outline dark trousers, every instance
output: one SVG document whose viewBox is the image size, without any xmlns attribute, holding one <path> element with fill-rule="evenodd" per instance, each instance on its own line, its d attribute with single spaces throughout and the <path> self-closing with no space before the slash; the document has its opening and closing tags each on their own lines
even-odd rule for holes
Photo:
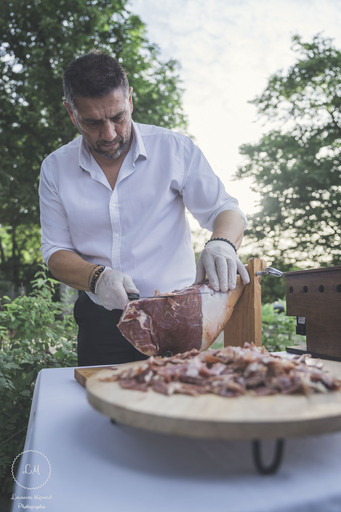
<svg viewBox="0 0 341 512">
<path fill-rule="evenodd" d="M 94 303 L 85 292 L 82 292 L 76 302 L 74 309 L 74 314 L 75 320 L 78 326 L 78 365 L 82 366 L 103 365 L 129 362 L 148 358 L 135 349 L 122 335 L 117 327 L 117 324 L 122 314 L 122 310 L 114 310 L 110 311 Z"/>
</svg>

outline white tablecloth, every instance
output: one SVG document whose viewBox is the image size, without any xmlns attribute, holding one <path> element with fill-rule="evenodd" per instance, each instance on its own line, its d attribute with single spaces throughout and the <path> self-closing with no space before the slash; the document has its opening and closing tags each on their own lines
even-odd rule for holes
<svg viewBox="0 0 341 512">
<path fill-rule="evenodd" d="M 93 409 L 87 401 L 86 392 L 73 378 L 73 368 L 42 370 L 37 379 L 25 446 L 17 479 L 20 485 L 15 485 L 12 498 L 12 511 L 25 510 L 45 510 L 49 512 L 205 512 L 210 511 L 251 512 L 341 512 L 341 433 L 286 440 L 283 463 L 277 473 L 269 476 L 260 475 L 253 465 L 251 443 L 242 441 L 208 441 L 157 434 L 121 425 L 113 425 L 108 418 Z M 39 456 L 49 461 L 51 470 L 49 479 L 38 490 L 31 490 L 32 469 L 39 469 Z M 39 451 L 37 461 L 27 466 L 28 457 Z M 40 472 L 46 472 L 44 461 L 40 458 Z M 31 469 L 25 473 L 24 467 Z"/>
</svg>

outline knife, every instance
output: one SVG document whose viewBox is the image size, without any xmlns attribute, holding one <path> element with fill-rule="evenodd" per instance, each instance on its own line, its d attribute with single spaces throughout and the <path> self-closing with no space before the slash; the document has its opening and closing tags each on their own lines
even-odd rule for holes
<svg viewBox="0 0 341 512">
<path fill-rule="evenodd" d="M 127 293 L 128 297 L 129 300 L 150 299 L 170 298 L 178 296 L 178 294 L 158 295 L 146 297 L 140 297 L 140 295 L 136 293 Z M 220 293 L 213 290 L 209 292 L 187 292 L 188 295 L 198 295 L 209 294 Z M 180 295 L 186 295 L 186 292 L 185 292 Z M 226 292 L 219 292 L 222 293 L 228 293 Z"/>
</svg>

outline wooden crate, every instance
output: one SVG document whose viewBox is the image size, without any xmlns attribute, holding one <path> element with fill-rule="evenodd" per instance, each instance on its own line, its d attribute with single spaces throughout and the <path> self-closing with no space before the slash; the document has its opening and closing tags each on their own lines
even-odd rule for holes
<svg viewBox="0 0 341 512">
<path fill-rule="evenodd" d="M 329 357 L 333 359 L 341 359 L 341 266 L 332 267 L 285 273 L 286 285 L 286 303 L 287 315 L 305 318 L 306 342 L 307 352 L 311 353 L 320 357 Z"/>
</svg>

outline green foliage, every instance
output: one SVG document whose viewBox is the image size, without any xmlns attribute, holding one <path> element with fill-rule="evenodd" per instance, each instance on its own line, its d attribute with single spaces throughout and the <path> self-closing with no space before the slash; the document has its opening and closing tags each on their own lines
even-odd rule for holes
<svg viewBox="0 0 341 512">
<path fill-rule="evenodd" d="M 72 315 L 65 311 L 65 304 L 53 301 L 56 294 L 57 281 L 48 278 L 43 269 L 36 276 L 33 282 L 33 291 L 29 296 L 23 295 L 11 300 L 6 296 L 0 304 L 0 467 L 0 493 L 7 494 L 12 490 L 13 482 L 10 471 L 12 461 L 22 450 L 24 443 L 33 390 L 38 373 L 42 368 L 73 366 L 77 366 L 76 345 L 76 327 Z"/>
<path fill-rule="evenodd" d="M 262 343 L 265 348 L 271 352 L 276 351 L 283 351 L 287 346 L 300 345 L 304 339 L 302 336 L 296 335 L 296 317 L 286 316 L 285 311 L 285 302 L 279 299 L 278 304 L 282 306 L 284 311 L 279 313 L 274 307 L 274 303 L 262 304 Z"/>
<path fill-rule="evenodd" d="M 266 119 L 274 127 L 254 145 L 246 144 L 241 147 L 241 153 L 246 156 L 246 163 L 238 169 L 236 177 L 253 177 L 253 190 L 260 192 L 259 210 L 250 218 L 248 238 L 272 258 L 284 259 L 288 263 L 302 268 L 340 264 L 341 187 L 340 182 L 341 148 L 341 101 L 340 92 L 341 66 L 341 51 L 333 47 L 330 40 L 316 36 L 310 44 L 304 42 L 296 35 L 293 39 L 293 48 L 298 55 L 297 62 L 286 72 L 280 72 L 271 77 L 264 92 L 252 102 L 257 106 L 260 116 Z"/>
<path fill-rule="evenodd" d="M 8 0 L 1 2 L 0 21 L 0 100 L 1 107 L 0 132 L 1 162 L 0 177 L 0 272 L 18 286 L 28 283 L 33 275 L 27 275 L 27 262 L 36 267 L 41 261 L 39 250 L 39 232 L 38 179 L 41 162 L 47 154 L 73 139 L 78 134 L 63 105 L 62 74 L 67 64 L 77 56 L 95 49 L 100 49 L 111 54 L 121 62 L 126 70 L 134 90 L 134 117 L 136 121 L 186 129 L 187 124 L 182 112 L 181 89 L 177 63 L 173 60 L 163 62 L 158 47 L 147 40 L 145 26 L 139 17 L 131 13 L 126 7 L 127 0 L 60 0 L 56 3 L 46 0 Z"/>
<path fill-rule="evenodd" d="M 261 288 L 262 304 L 271 303 L 281 299 L 285 298 L 285 277 L 277 278 L 278 277 L 265 276 L 262 280 L 261 284 Z M 271 266 L 280 270 L 283 271 L 283 266 L 279 266 L 272 263 Z"/>
<path fill-rule="evenodd" d="M 305 342 L 305 338 L 296 334 L 296 318 L 287 316 L 285 313 L 286 309 L 284 300 L 277 300 L 276 305 L 282 306 L 284 312 L 278 312 L 278 310 L 274 308 L 274 303 L 266 303 L 262 304 L 262 344 L 269 352 L 284 351 L 287 346 L 302 346 L 302 343 Z M 224 344 L 223 334 L 222 333 L 212 345 L 211 348 L 216 349 L 222 348 Z"/>
</svg>

